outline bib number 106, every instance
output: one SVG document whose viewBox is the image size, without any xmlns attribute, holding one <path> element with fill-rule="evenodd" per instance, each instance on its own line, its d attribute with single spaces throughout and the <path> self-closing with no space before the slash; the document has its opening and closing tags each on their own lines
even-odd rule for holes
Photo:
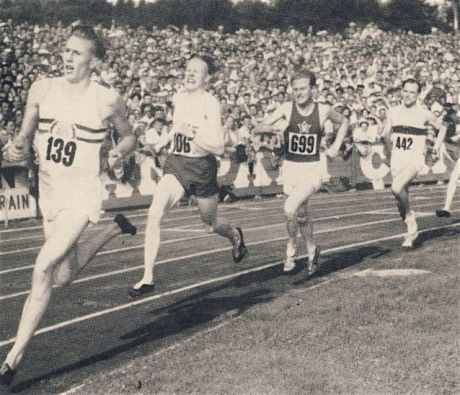
<svg viewBox="0 0 460 395">
<path fill-rule="evenodd" d="M 174 151 L 178 153 L 190 153 L 191 149 L 190 143 L 189 142 L 186 136 L 180 135 L 182 134 L 177 133 L 174 137 Z"/>
<path fill-rule="evenodd" d="M 77 147 L 75 142 L 71 141 L 66 143 L 60 138 L 50 137 L 47 142 L 46 160 L 51 160 L 56 163 L 61 163 L 65 166 L 68 167 L 72 165 L 74 161 Z"/>
</svg>

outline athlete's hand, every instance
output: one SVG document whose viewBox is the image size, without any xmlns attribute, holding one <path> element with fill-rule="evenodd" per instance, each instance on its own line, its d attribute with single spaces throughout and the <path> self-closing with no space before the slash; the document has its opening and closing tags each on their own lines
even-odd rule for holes
<svg viewBox="0 0 460 395">
<path fill-rule="evenodd" d="M 20 136 L 16 136 L 16 137 L 9 141 L 2 149 L 3 154 L 6 161 L 11 162 L 21 162 L 27 160 L 28 154 L 28 145 L 26 142 L 25 138 Z"/>
<path fill-rule="evenodd" d="M 333 159 L 334 158 L 338 155 L 338 149 L 333 145 L 326 150 L 326 154 L 329 158 Z"/>
<path fill-rule="evenodd" d="M 178 132 L 184 136 L 192 140 L 195 138 L 197 131 L 197 127 L 189 124 L 184 124 L 179 127 Z"/>
<path fill-rule="evenodd" d="M 253 134 L 271 133 L 275 133 L 276 131 L 276 129 L 269 125 L 263 124 L 258 124 L 254 127 L 253 132 Z"/>
<path fill-rule="evenodd" d="M 108 154 L 108 162 L 109 168 L 113 169 L 118 166 L 122 164 L 122 161 L 123 157 L 119 151 L 115 148 L 111 150 L 110 150 Z"/>
</svg>

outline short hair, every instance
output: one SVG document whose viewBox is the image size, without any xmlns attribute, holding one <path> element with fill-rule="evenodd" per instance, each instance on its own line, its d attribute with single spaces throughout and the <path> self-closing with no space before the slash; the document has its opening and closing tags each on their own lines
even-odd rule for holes
<svg viewBox="0 0 460 395">
<path fill-rule="evenodd" d="M 94 30 L 91 26 L 87 25 L 77 25 L 72 29 L 71 36 L 76 36 L 76 37 L 90 41 L 93 43 L 93 50 L 95 57 L 101 60 L 105 59 L 106 53 L 106 49 L 103 40 Z"/>
<path fill-rule="evenodd" d="M 295 80 L 302 79 L 308 79 L 309 81 L 309 85 L 312 87 L 316 85 L 316 77 L 314 73 L 308 70 L 304 70 L 300 69 L 302 70 L 296 70 L 292 76 L 291 77 L 291 85 Z"/>
<path fill-rule="evenodd" d="M 191 60 L 195 58 L 199 59 L 207 65 L 208 74 L 210 75 L 214 75 L 217 71 L 217 66 L 214 59 L 211 55 L 207 54 L 199 54 L 192 56 Z"/>
<path fill-rule="evenodd" d="M 405 85 L 408 84 L 413 84 L 417 85 L 417 93 L 420 93 L 422 88 L 420 82 L 417 80 L 413 78 L 407 78 L 407 79 L 403 81 L 401 86 L 403 89 Z"/>
</svg>

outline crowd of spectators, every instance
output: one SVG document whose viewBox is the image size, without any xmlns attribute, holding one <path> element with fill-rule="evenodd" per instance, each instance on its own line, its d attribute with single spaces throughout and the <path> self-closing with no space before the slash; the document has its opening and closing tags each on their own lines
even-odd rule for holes
<svg viewBox="0 0 460 395">
<path fill-rule="evenodd" d="M 455 112 L 459 112 L 460 90 L 460 53 L 456 36 L 434 30 L 428 35 L 420 35 L 409 32 L 384 32 L 375 25 L 359 26 L 352 23 L 342 34 L 332 34 L 326 31 L 314 32 L 310 29 L 306 33 L 295 30 L 239 31 L 230 34 L 221 29 L 214 31 L 180 29 L 173 26 L 162 29 L 129 28 L 113 25 L 109 28 L 97 27 L 107 43 L 107 55 L 94 68 L 92 78 L 108 84 L 118 91 L 126 100 L 129 120 L 139 135 L 139 149 L 145 154 L 154 155 L 160 168 L 163 154 L 154 150 L 155 144 L 167 135 L 171 120 L 171 98 L 180 89 L 186 61 L 195 53 L 208 53 L 213 55 L 220 67 L 208 89 L 222 102 L 222 115 L 227 135 L 229 154 L 253 164 L 255 151 L 268 144 L 252 138 L 252 127 L 281 103 L 290 99 L 289 76 L 296 67 L 305 67 L 315 72 L 317 79 L 316 100 L 333 106 L 351 119 L 350 134 L 344 155 L 349 152 L 353 139 L 364 155 L 366 150 L 365 144 L 379 141 L 389 107 L 399 104 L 401 81 L 412 76 L 423 83 L 422 98 L 434 89 L 442 93 L 443 101 Z M 0 21 L 0 144 L 4 144 L 18 129 L 22 121 L 28 90 L 34 80 L 62 75 L 61 50 L 70 28 L 59 23 L 54 26 L 40 26 Z M 441 117 L 445 111 L 436 96 L 426 104 Z M 332 126 L 328 126 L 326 132 L 333 135 Z"/>
</svg>

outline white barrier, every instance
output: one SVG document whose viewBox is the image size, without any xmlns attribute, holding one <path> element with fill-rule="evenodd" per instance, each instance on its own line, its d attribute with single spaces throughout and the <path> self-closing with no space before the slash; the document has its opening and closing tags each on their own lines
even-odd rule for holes
<svg viewBox="0 0 460 395">
<path fill-rule="evenodd" d="M 5 222 L 6 227 L 9 220 L 26 218 L 35 217 L 37 213 L 37 206 L 35 198 L 29 194 L 29 188 L 23 187 L 17 187 L 13 188 L 5 189 L 0 190 L 0 220 Z"/>
</svg>

